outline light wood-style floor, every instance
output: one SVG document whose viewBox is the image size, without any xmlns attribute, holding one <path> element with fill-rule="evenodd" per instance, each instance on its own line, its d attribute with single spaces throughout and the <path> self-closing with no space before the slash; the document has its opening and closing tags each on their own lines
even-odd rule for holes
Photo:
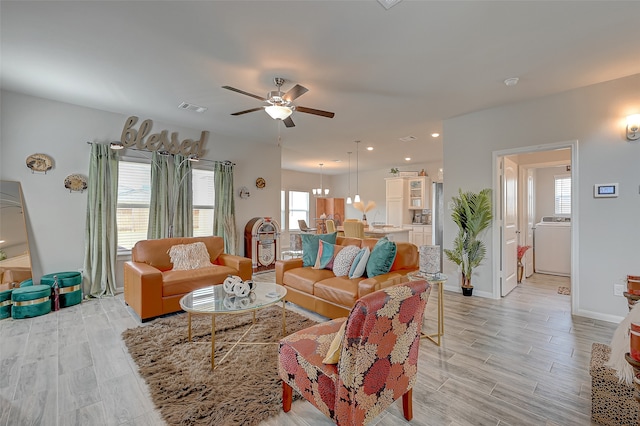
<svg viewBox="0 0 640 426">
<path fill-rule="evenodd" d="M 418 380 L 413 393 L 414 420 L 410 423 L 405 422 L 398 402 L 373 422 L 378 425 L 544 425 L 561 426 L 590 424 L 590 378 L 588 370 L 592 342 L 609 343 L 617 325 L 570 315 L 570 296 L 556 294 L 558 286 L 569 286 L 569 279 L 545 275 L 533 275 L 500 301 L 445 292 L 445 335 L 442 348 L 426 340 L 421 343 Z M 0 321 L 0 425 L 165 425 L 149 397 L 145 382 L 141 378 L 120 337 L 122 330 L 140 325 L 120 296 L 90 301 L 33 319 Z M 291 412 L 271 418 L 263 425 L 328 425 L 333 424 L 307 402 L 294 402 Z M 427 307 L 427 325 L 435 330 L 437 292 L 433 291 Z M 256 281 L 273 279 L 271 273 L 256 276 Z M 294 310 L 304 313 L 299 307 L 291 306 Z"/>
</svg>

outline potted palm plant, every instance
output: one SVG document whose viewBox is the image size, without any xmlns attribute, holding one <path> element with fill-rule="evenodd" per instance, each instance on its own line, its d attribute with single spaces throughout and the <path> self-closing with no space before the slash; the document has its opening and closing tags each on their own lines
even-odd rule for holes
<svg viewBox="0 0 640 426">
<path fill-rule="evenodd" d="M 444 252 L 448 259 L 459 266 L 462 274 L 462 290 L 464 295 L 471 296 L 473 289 L 471 282 L 473 269 L 480 265 L 486 254 L 486 246 L 484 242 L 478 239 L 479 235 L 491 225 L 492 218 L 491 189 L 487 188 L 477 193 L 459 191 L 459 196 L 452 198 L 453 206 L 451 217 L 458 227 L 458 233 L 454 240 L 452 249 L 445 249 Z"/>
</svg>

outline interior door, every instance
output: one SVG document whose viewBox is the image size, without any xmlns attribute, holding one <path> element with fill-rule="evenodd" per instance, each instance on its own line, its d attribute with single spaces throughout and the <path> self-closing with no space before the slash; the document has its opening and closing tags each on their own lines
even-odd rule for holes
<svg viewBox="0 0 640 426">
<path fill-rule="evenodd" d="M 503 234 L 502 267 L 502 278 L 501 295 L 505 296 L 516 287 L 517 283 L 517 196 L 517 184 L 518 180 L 517 163 L 504 156 L 503 161 L 502 200 Z"/>
<path fill-rule="evenodd" d="M 527 216 L 527 224 L 524 244 L 533 247 L 533 236 L 535 220 L 535 170 L 530 167 L 527 171 L 527 198 L 526 202 Z M 533 275 L 534 271 L 533 249 L 529 249 L 526 253 L 524 258 L 525 272 L 526 277 Z"/>
</svg>

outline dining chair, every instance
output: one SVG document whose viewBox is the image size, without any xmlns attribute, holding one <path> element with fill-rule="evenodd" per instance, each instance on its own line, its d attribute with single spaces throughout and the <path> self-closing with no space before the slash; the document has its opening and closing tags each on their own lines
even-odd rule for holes
<svg viewBox="0 0 640 426">
<path fill-rule="evenodd" d="M 345 237 L 364 238 L 364 224 L 360 221 L 345 221 L 343 225 Z"/>
<path fill-rule="evenodd" d="M 328 219 L 325 221 L 326 231 L 328 233 L 333 233 L 337 231 L 336 228 L 336 226 L 334 220 L 330 219 Z"/>
<path fill-rule="evenodd" d="M 298 221 L 299 227 L 302 232 L 309 233 L 315 233 L 317 232 L 317 228 L 309 228 L 305 220 L 301 219 L 299 220 Z"/>
<path fill-rule="evenodd" d="M 412 417 L 412 387 L 416 384 L 421 330 L 424 311 L 430 292 L 431 287 L 426 280 L 402 283 L 368 294 L 358 300 L 347 317 L 321 323 L 299 331 L 281 339 L 279 344 L 278 369 L 283 385 L 283 412 L 290 412 L 293 389 L 338 425 L 362 425 L 368 423 L 402 396 L 404 417 L 410 421 Z M 340 359 L 326 359 L 337 352 Z"/>
</svg>

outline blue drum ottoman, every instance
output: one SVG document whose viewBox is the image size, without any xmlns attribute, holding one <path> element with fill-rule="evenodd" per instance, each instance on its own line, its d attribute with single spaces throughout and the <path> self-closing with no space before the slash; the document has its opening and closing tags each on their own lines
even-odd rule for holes
<svg viewBox="0 0 640 426">
<path fill-rule="evenodd" d="M 59 272 L 57 273 L 47 274 L 42 276 L 41 280 L 41 284 L 52 287 L 54 283 L 54 276 L 58 276 L 59 296 L 59 303 L 60 309 L 81 303 L 82 299 L 82 284 L 83 278 L 81 272 Z"/>
<path fill-rule="evenodd" d="M 13 289 L 11 297 L 12 299 L 12 305 L 11 314 L 14 319 L 32 318 L 46 314 L 51 311 L 51 300 L 50 302 L 51 287 L 44 285 L 22 285 L 27 282 L 22 282 L 20 288 Z"/>
<path fill-rule="evenodd" d="M 0 292 L 0 319 L 4 319 L 11 316 L 11 308 L 12 302 L 11 297 L 13 289 L 11 289 Z"/>
</svg>

